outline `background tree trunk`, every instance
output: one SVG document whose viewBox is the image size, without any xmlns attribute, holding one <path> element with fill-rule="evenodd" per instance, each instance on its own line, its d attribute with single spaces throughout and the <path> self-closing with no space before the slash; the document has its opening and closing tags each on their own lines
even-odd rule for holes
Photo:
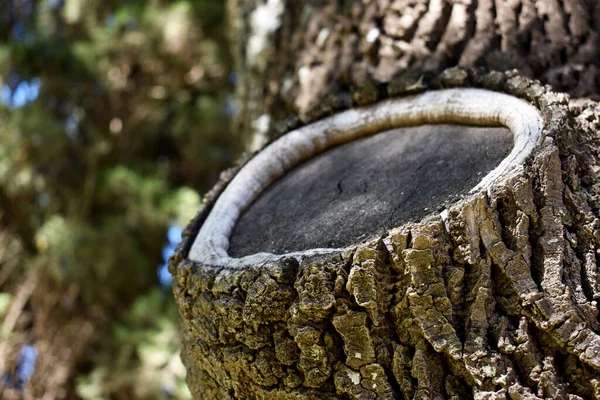
<svg viewBox="0 0 600 400">
<path fill-rule="evenodd" d="M 282 120 L 296 116 L 303 121 L 317 118 L 330 110 L 372 102 L 386 95 L 386 84 L 393 81 L 395 89 L 409 86 L 436 75 L 445 68 L 456 66 L 502 71 L 517 68 L 521 75 L 552 85 L 554 90 L 568 93 L 574 98 L 588 97 L 598 100 L 600 91 L 600 48 L 598 30 L 600 23 L 600 6 L 595 0 L 419 0 L 341 1 L 229 0 L 228 5 L 232 48 L 239 79 L 237 94 L 240 110 L 238 127 L 241 133 L 254 132 L 249 142 L 250 150 L 256 150 L 267 140 L 289 128 Z"/>
<path fill-rule="evenodd" d="M 384 237 L 358 245 L 336 255 L 292 259 L 235 270 L 208 267 L 189 260 L 186 256 L 211 206 L 237 170 L 228 171 L 206 199 L 204 207 L 189 227 L 170 267 L 175 277 L 174 291 L 185 321 L 183 358 L 188 370 L 188 383 L 196 398 L 284 399 L 507 398 L 600 398 L 600 327 L 598 322 L 600 226 L 598 132 L 600 106 L 589 98 L 597 97 L 599 49 L 595 27 L 600 20 L 600 7 L 591 1 L 421 1 L 339 2 L 229 1 L 233 47 L 240 77 L 237 95 L 240 102 L 239 130 L 250 133 L 247 148 L 254 150 L 290 129 L 346 108 L 372 103 L 384 98 L 432 88 L 473 86 L 504 92 L 527 100 L 542 111 L 545 138 L 523 170 L 495 192 L 475 195 L 450 207 L 445 219 L 433 214 L 418 223 L 402 225 Z M 504 70 L 512 68 L 574 96 L 573 100 L 512 72 L 491 73 L 465 68 L 442 69 L 456 65 Z"/>
</svg>

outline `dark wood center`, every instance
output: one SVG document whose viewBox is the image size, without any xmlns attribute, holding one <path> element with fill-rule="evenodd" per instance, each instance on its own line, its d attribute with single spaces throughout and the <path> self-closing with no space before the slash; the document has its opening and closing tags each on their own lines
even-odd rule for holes
<svg viewBox="0 0 600 400">
<path fill-rule="evenodd" d="M 512 133 L 506 128 L 471 127 L 458 125 L 425 125 L 391 130 L 349 143 L 326 152 L 298 166 L 268 188 L 249 208 L 239 220 L 230 239 L 229 255 L 236 257 L 262 252 L 279 254 L 316 248 L 337 248 L 355 244 L 382 234 L 409 221 L 417 221 L 429 214 L 442 211 L 447 205 L 455 202 L 470 190 L 508 155 L 513 145 Z"/>
</svg>

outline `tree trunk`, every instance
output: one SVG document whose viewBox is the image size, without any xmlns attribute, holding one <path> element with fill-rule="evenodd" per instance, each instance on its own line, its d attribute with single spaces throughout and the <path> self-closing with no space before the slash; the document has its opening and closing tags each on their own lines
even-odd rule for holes
<svg viewBox="0 0 600 400">
<path fill-rule="evenodd" d="M 596 4 L 582 1 L 476 1 L 316 2 L 230 1 L 231 30 L 239 71 L 240 129 L 249 133 L 249 148 L 260 148 L 278 136 L 282 138 L 227 173 L 205 198 L 204 206 L 187 230 L 170 267 L 175 277 L 174 291 L 185 323 L 183 357 L 192 394 L 201 399 L 238 399 L 555 398 L 600 398 L 600 331 L 597 300 L 600 296 L 600 279 L 597 265 L 600 245 L 599 162 L 597 129 L 600 122 L 600 105 L 590 100 L 572 99 L 517 74 L 448 67 L 454 65 L 503 69 L 518 67 L 522 75 L 540 79 L 579 98 L 597 93 L 598 34 L 590 28 L 600 19 Z M 395 209 L 378 212 L 371 199 L 359 205 L 352 189 L 347 209 L 368 209 L 367 214 L 334 212 L 318 195 L 309 206 L 285 198 L 292 188 L 302 194 L 334 187 L 333 205 L 346 195 L 342 175 L 362 158 L 368 160 L 397 145 L 402 154 L 415 154 L 413 148 L 381 133 L 379 142 L 354 142 L 313 157 L 329 147 L 392 128 L 427 124 L 422 128 L 401 128 L 425 149 L 416 155 L 416 163 L 429 169 L 456 153 L 451 190 L 436 201 L 425 195 L 400 202 L 397 208 L 415 211 L 400 217 Z M 509 169 L 490 150 L 480 157 L 468 156 L 475 147 L 440 149 L 434 163 L 425 156 L 436 143 L 430 123 L 454 123 L 442 128 L 470 138 L 467 129 L 479 129 L 495 138 L 503 137 L 493 117 L 451 103 L 464 94 L 479 96 L 482 88 L 492 101 L 478 103 L 485 109 L 510 96 L 509 103 L 521 99 L 540 116 L 541 136 L 530 139 L 535 146 L 517 154 Z M 359 178 L 386 202 L 403 194 L 401 187 L 383 194 L 388 181 L 378 186 L 372 174 L 390 167 L 396 176 L 408 167 L 373 163 L 374 167 Z M 500 122 L 515 134 L 515 147 L 528 144 L 510 122 L 518 115 L 499 103 Z M 299 216 L 321 208 L 335 222 L 324 228 L 314 217 L 299 223 Z M 417 175 L 402 178 L 442 192 L 446 187 Z M 388 104 L 411 111 L 401 117 L 380 118 Z M 304 191 L 301 183 L 312 167 L 319 177 Z M 474 158 L 488 159 L 467 172 L 465 162 Z M 478 173 L 489 173 L 473 191 L 467 192 Z M 306 158 L 311 160 L 270 185 L 284 173 Z M 353 161 L 346 168 L 338 166 L 346 158 Z M 446 92 L 451 94 L 450 101 L 442 104 Z M 489 128 L 465 128 L 462 123 Z M 503 147 L 502 138 L 492 148 Z"/>
<path fill-rule="evenodd" d="M 291 117 L 298 117 L 301 121 L 313 120 L 336 109 L 372 102 L 386 95 L 386 82 L 395 81 L 394 88 L 410 86 L 449 67 L 483 67 L 489 70 L 504 71 L 517 68 L 521 75 L 551 84 L 555 90 L 568 93 L 574 97 L 590 97 L 597 100 L 600 92 L 600 49 L 598 29 L 600 22 L 600 5 L 594 0 L 465 0 L 458 1 L 432 0 L 333 1 L 230 0 L 228 4 L 232 47 L 239 78 L 237 93 L 240 109 L 238 128 L 246 135 L 252 134 L 248 142 L 252 151 L 290 127 L 282 122 Z"/>
</svg>

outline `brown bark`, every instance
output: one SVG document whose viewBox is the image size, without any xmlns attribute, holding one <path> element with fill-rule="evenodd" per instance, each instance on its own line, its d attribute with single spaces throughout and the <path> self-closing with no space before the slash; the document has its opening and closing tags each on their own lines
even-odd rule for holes
<svg viewBox="0 0 600 400">
<path fill-rule="evenodd" d="M 373 102 L 393 91 L 386 84 L 396 80 L 396 86 L 405 87 L 435 76 L 444 68 L 459 66 L 466 68 L 477 67 L 500 71 L 517 68 L 521 75 L 552 85 L 554 90 L 568 93 L 573 97 L 590 97 L 597 100 L 600 92 L 600 4 L 593 0 L 465 0 L 452 2 L 445 0 L 316 1 L 312 0 L 292 1 L 230 0 L 228 4 L 232 48 L 240 81 L 237 90 L 240 109 L 238 129 L 246 135 L 257 132 L 257 119 L 264 114 L 272 121 L 268 136 L 271 138 L 290 128 L 288 118 L 297 117 L 303 121 L 328 113 L 330 109 L 346 108 L 352 104 Z M 270 35 L 258 35 L 252 16 L 257 8 L 265 4 L 282 4 L 283 12 L 267 11 L 281 27 Z M 254 56 L 249 56 L 248 43 L 256 38 L 265 36 L 264 51 Z"/>
<path fill-rule="evenodd" d="M 385 2 L 289 2 L 281 16 L 281 27 L 269 36 L 265 64 L 246 59 L 241 39 L 251 32 L 249 20 L 256 3 L 230 1 L 241 79 L 242 112 L 239 125 L 248 132 L 260 115 L 268 115 L 272 122 L 267 138 L 273 138 L 289 129 L 341 110 L 389 97 L 444 87 L 476 87 L 508 93 L 530 102 L 542 112 L 545 137 L 519 174 L 490 193 L 477 193 L 451 206 L 446 219 L 435 213 L 418 222 L 400 225 L 381 237 L 349 247 L 337 254 L 284 260 L 240 269 L 203 265 L 187 259 L 188 252 L 211 207 L 238 169 L 229 170 L 205 199 L 205 205 L 188 228 L 170 266 L 175 278 L 174 290 L 184 321 L 184 360 L 192 393 L 199 399 L 265 399 L 540 398 L 578 399 L 600 398 L 600 351 L 598 250 L 600 246 L 599 147 L 600 106 L 593 101 L 570 98 L 512 72 L 503 73 L 457 68 L 436 72 L 455 64 L 496 68 L 519 67 L 522 74 L 539 78 L 575 96 L 592 96 L 597 87 L 597 34 L 590 27 L 599 19 L 595 3 L 582 1 L 447 2 L 417 1 Z M 365 40 L 374 27 L 381 31 L 375 41 Z"/>
<path fill-rule="evenodd" d="M 233 172 L 229 173 L 208 197 L 204 208 L 190 226 L 171 268 L 176 277 L 175 293 L 186 322 L 184 359 L 189 371 L 189 385 L 197 398 L 351 398 L 364 399 L 387 398 L 594 398 L 600 396 L 600 344 L 597 301 L 600 293 L 596 260 L 600 243 L 597 164 L 593 131 L 597 123 L 596 102 L 569 111 L 567 98 L 549 91 L 538 84 L 507 74 L 469 74 L 462 70 L 450 70 L 437 81 L 441 86 L 471 85 L 504 91 L 532 101 L 542 111 L 546 128 L 544 141 L 524 172 L 490 195 L 482 193 L 451 206 L 446 222 L 435 214 L 420 222 L 399 227 L 382 238 L 352 247 L 337 255 L 306 258 L 298 262 L 291 259 L 241 270 L 201 265 L 186 259 L 186 254 L 209 208 Z"/>
</svg>

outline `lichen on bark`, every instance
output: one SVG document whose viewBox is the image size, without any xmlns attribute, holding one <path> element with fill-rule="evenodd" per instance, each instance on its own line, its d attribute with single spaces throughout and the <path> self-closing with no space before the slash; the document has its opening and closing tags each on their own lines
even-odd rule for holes
<svg viewBox="0 0 600 400">
<path fill-rule="evenodd" d="M 298 260 L 290 258 L 236 269 L 198 264 L 186 257 L 197 233 L 216 198 L 236 172 L 229 171 L 206 198 L 203 208 L 189 227 L 169 267 L 175 278 L 174 290 L 184 321 L 184 358 L 190 387 L 197 398 L 289 399 L 504 398 L 595 398 L 600 396 L 600 328 L 598 324 L 598 250 L 600 246 L 599 162 L 596 132 L 600 123 L 597 104 L 588 100 L 570 103 L 568 97 L 516 74 L 450 69 L 435 77 L 421 81 L 421 89 L 474 86 L 500 91 L 525 99 L 540 110 L 544 120 L 544 139 L 521 169 L 502 184 L 459 201 L 442 214 L 433 214 L 421 221 L 397 227 L 384 236 L 349 247 L 337 254 L 308 256 Z M 396 94 L 399 86 L 391 83 L 384 87 Z"/>
</svg>

